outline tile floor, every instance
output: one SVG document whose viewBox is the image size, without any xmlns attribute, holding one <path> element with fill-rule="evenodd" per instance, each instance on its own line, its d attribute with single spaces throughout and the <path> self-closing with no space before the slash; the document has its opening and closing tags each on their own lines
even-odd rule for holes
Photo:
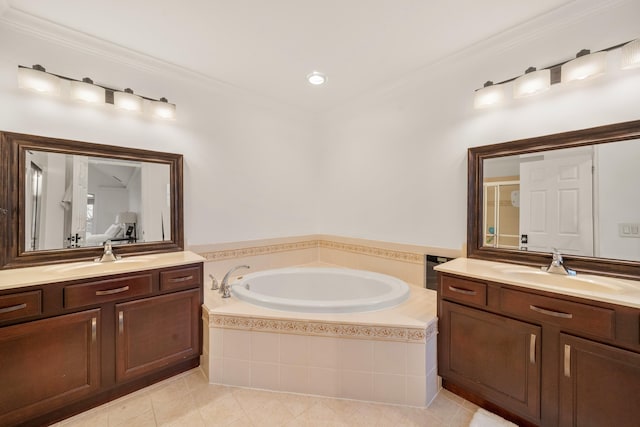
<svg viewBox="0 0 640 427">
<path fill-rule="evenodd" d="M 445 390 L 441 391 L 429 408 L 424 409 L 275 392 L 208 384 L 201 370 L 196 368 L 58 423 L 54 427 L 88 426 L 93 427 L 107 427 L 124 426 L 128 427 L 169 426 L 202 427 L 207 426 L 258 427 L 284 426 L 288 427 L 309 426 L 424 426 L 435 427 L 450 426 L 468 426 L 477 406 Z"/>
</svg>

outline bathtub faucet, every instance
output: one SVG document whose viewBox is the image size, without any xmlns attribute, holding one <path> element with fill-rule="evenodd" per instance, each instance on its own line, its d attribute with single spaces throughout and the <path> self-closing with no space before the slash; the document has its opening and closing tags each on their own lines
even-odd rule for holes
<svg viewBox="0 0 640 427">
<path fill-rule="evenodd" d="M 228 298 L 231 296 L 230 291 L 230 286 L 228 283 L 229 278 L 231 274 L 235 271 L 239 269 L 244 268 L 250 269 L 250 266 L 246 265 L 240 265 L 232 268 L 228 271 L 222 280 L 219 292 L 223 294 L 221 298 Z"/>
</svg>

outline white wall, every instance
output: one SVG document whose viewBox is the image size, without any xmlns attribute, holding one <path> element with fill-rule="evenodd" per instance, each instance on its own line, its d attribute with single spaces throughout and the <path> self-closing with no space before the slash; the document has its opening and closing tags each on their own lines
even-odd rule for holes
<svg viewBox="0 0 640 427">
<path fill-rule="evenodd" d="M 185 155 L 185 230 L 187 243 L 192 245 L 317 233 L 324 233 L 459 249 L 466 240 L 466 149 L 470 147 L 636 119 L 640 110 L 640 71 L 614 72 L 599 79 L 574 85 L 556 85 L 544 95 L 510 102 L 506 107 L 490 110 L 472 110 L 473 92 L 486 80 L 500 81 L 520 74 L 529 66 L 545 67 L 567 59 L 582 48 L 602 49 L 639 36 L 637 23 L 640 7 L 638 0 L 604 2 L 593 0 L 578 0 L 557 11 L 414 73 L 403 80 L 378 89 L 319 118 L 238 90 L 194 76 L 182 76 L 153 64 L 131 65 L 134 61 L 119 61 L 50 42 L 0 26 L 0 129 L 103 143 L 181 153 Z M 41 63 L 53 72 L 78 78 L 89 76 L 99 83 L 132 88 L 149 97 L 165 96 L 178 105 L 178 121 L 169 123 L 131 116 L 106 108 L 91 108 L 27 93 L 16 88 L 16 66 Z"/>
<path fill-rule="evenodd" d="M 640 14 L 640 1 L 625 1 L 601 10 L 585 10 L 585 6 L 600 7 L 596 1 L 579 1 L 555 15 L 538 20 L 417 72 L 402 81 L 332 112 L 325 119 L 323 170 L 327 173 L 321 202 L 320 229 L 325 233 L 458 249 L 466 242 L 466 218 L 467 148 L 623 121 L 640 119 L 640 70 L 615 71 L 619 50 L 609 55 L 613 71 L 601 78 L 572 85 L 555 85 L 547 92 L 535 97 L 511 101 L 504 107 L 488 110 L 473 110 L 473 92 L 489 79 L 498 82 L 521 74 L 529 66 L 546 67 L 568 59 L 582 48 L 601 49 L 639 37 L 637 18 Z"/>
<path fill-rule="evenodd" d="M 316 183 L 314 130 L 309 116 L 293 109 L 214 82 L 204 86 L 201 79 L 164 70 L 152 61 L 138 66 L 135 60 L 125 62 L 68 47 L 66 42 L 54 43 L 0 24 L 0 130 L 27 133 L 106 144 L 180 153 L 184 155 L 185 236 L 187 245 L 308 234 L 315 226 L 315 187 Z M 48 71 L 76 78 L 90 76 L 96 82 L 118 88 L 131 87 L 140 94 L 157 98 L 164 96 L 177 105 L 177 121 L 166 122 L 128 114 L 106 106 L 93 107 L 31 93 L 17 88 L 17 65 L 30 66 L 37 63 L 44 65 Z"/>
<path fill-rule="evenodd" d="M 598 146 L 597 154 L 599 170 L 597 174 L 599 219 L 598 226 L 600 256 L 608 258 L 632 260 L 640 261 L 640 238 L 619 237 L 618 224 L 640 224 L 640 144 L 636 140 Z"/>
</svg>

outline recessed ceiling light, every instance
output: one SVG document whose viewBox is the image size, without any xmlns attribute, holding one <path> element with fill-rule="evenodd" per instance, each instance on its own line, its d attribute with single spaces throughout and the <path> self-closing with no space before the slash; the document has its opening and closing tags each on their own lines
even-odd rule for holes
<svg viewBox="0 0 640 427">
<path fill-rule="evenodd" d="M 322 73 L 315 71 L 307 75 L 307 79 L 310 84 L 315 85 L 320 85 L 324 84 L 327 80 L 327 76 Z"/>
</svg>

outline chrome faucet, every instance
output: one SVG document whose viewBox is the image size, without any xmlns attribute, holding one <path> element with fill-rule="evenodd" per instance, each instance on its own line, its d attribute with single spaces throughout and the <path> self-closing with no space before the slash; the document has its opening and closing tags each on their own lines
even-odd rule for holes
<svg viewBox="0 0 640 427">
<path fill-rule="evenodd" d="M 564 264 L 563 258 L 560 252 L 555 248 L 553 248 L 552 259 L 551 264 L 547 267 L 542 267 L 542 270 L 553 274 L 557 274 L 575 276 L 576 272 L 573 270 L 567 268 Z"/>
<path fill-rule="evenodd" d="M 248 269 L 251 267 L 247 265 L 240 265 L 234 267 L 229 270 L 223 278 L 221 283 L 219 292 L 222 293 L 222 298 L 228 298 L 231 296 L 230 291 L 230 286 L 228 283 L 229 278 L 232 273 L 237 270 L 242 268 L 246 268 Z"/>
<path fill-rule="evenodd" d="M 113 262 L 117 260 L 121 259 L 121 257 L 116 255 L 113 251 L 111 242 L 112 241 L 108 240 L 104 242 L 104 250 L 102 256 L 98 258 L 94 259 L 94 262 Z"/>
</svg>

